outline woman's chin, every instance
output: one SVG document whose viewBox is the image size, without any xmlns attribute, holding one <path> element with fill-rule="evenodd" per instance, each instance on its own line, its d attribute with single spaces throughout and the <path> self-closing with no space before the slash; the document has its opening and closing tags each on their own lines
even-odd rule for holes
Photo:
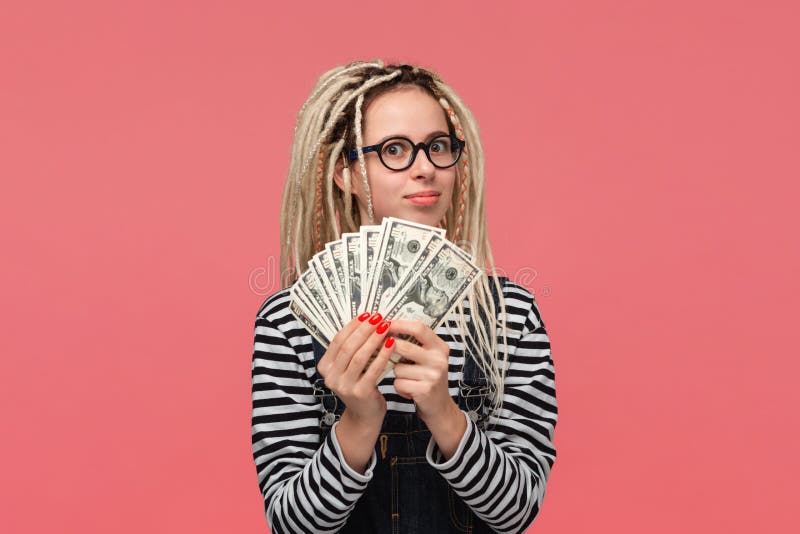
<svg viewBox="0 0 800 534">
<path fill-rule="evenodd" d="M 438 226 L 444 215 L 440 216 L 429 211 L 424 211 L 412 210 L 410 211 L 405 211 L 405 215 L 399 217 L 416 223 L 434 227 Z"/>
<path fill-rule="evenodd" d="M 445 214 L 434 213 L 434 210 L 404 209 L 393 212 L 385 213 L 380 215 L 376 214 L 375 220 L 375 224 L 381 224 L 383 218 L 390 217 L 398 218 L 433 227 L 438 227 L 440 222 Z M 361 219 L 367 221 L 366 216 Z M 365 221 L 361 224 L 368 224 Z"/>
</svg>

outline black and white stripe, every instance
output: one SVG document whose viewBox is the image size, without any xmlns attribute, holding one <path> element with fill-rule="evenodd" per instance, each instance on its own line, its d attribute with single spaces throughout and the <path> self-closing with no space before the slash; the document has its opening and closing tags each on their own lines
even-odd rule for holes
<svg viewBox="0 0 800 534">
<path fill-rule="evenodd" d="M 341 528 L 370 480 L 377 458 L 374 452 L 363 476 L 347 466 L 333 431 L 323 438 L 318 423 L 323 410 L 318 398 L 313 396 L 311 383 L 315 366 L 310 335 L 290 312 L 288 288 L 269 296 L 256 314 L 252 370 L 252 435 L 253 453 L 268 522 L 273 533 L 334 532 Z M 444 463 L 435 441 L 430 441 L 426 457 L 479 517 L 500 533 L 523 532 L 532 522 L 540 509 L 556 454 L 552 440 L 557 419 L 554 371 L 549 339 L 534 296 L 523 287 L 506 280 L 503 290 L 506 306 L 509 355 L 502 410 L 491 415 L 487 429 L 482 430 L 464 413 L 468 428 L 454 456 Z M 452 316 L 435 331 L 450 346 L 449 391 L 455 401 L 463 361 L 463 347 L 458 336 L 451 335 L 456 326 Z M 396 394 L 392 371 L 379 384 L 390 412 L 414 412 L 414 403 Z"/>
</svg>

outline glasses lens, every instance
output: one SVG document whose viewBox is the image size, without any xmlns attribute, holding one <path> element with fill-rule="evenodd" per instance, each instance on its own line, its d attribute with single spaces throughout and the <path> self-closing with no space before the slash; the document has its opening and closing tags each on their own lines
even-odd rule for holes
<svg viewBox="0 0 800 534">
<path fill-rule="evenodd" d="M 453 164 L 458 158 L 460 154 L 460 145 L 454 142 L 450 136 L 441 136 L 431 140 L 429 151 L 431 159 L 433 164 L 440 167 L 447 167 Z"/>
<path fill-rule="evenodd" d="M 388 168 L 398 170 L 407 167 L 412 156 L 413 152 L 413 147 L 409 141 L 402 139 L 390 139 L 384 145 L 381 154 L 381 159 Z"/>
</svg>

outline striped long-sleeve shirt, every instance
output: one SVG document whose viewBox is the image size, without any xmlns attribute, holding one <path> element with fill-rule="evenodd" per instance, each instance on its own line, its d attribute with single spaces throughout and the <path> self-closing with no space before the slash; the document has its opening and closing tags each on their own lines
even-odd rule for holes
<svg viewBox="0 0 800 534">
<path fill-rule="evenodd" d="M 374 451 L 363 475 L 352 469 L 345 460 L 333 429 L 323 438 L 319 426 L 323 405 L 311 394 L 315 364 L 310 335 L 290 312 L 288 288 L 267 297 L 256 315 L 252 371 L 252 449 L 269 527 L 274 533 L 305 532 L 334 532 L 341 528 L 371 480 L 377 459 Z M 523 287 L 507 280 L 504 285 L 509 353 L 502 409 L 491 414 L 486 429 L 481 429 L 463 412 L 468 426 L 453 456 L 445 462 L 432 437 L 427 450 L 427 460 L 481 519 L 499 533 L 524 532 L 538 514 L 556 455 L 553 439 L 557 416 L 554 369 L 549 339 L 534 296 Z M 452 315 L 435 331 L 450 347 L 449 390 L 455 402 L 464 354 L 460 336 L 450 334 L 456 326 Z M 378 386 L 387 401 L 387 412 L 414 412 L 414 403 L 398 395 L 393 386 L 394 373 L 390 372 Z"/>
</svg>

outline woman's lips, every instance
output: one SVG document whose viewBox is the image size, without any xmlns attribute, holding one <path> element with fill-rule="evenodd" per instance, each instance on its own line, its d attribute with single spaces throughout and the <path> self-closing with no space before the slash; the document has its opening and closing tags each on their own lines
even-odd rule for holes
<svg viewBox="0 0 800 534">
<path fill-rule="evenodd" d="M 439 193 L 431 191 L 432 192 L 426 192 L 416 193 L 412 195 L 407 195 L 405 198 L 417 205 L 431 205 L 437 202 L 439 197 Z"/>
</svg>

